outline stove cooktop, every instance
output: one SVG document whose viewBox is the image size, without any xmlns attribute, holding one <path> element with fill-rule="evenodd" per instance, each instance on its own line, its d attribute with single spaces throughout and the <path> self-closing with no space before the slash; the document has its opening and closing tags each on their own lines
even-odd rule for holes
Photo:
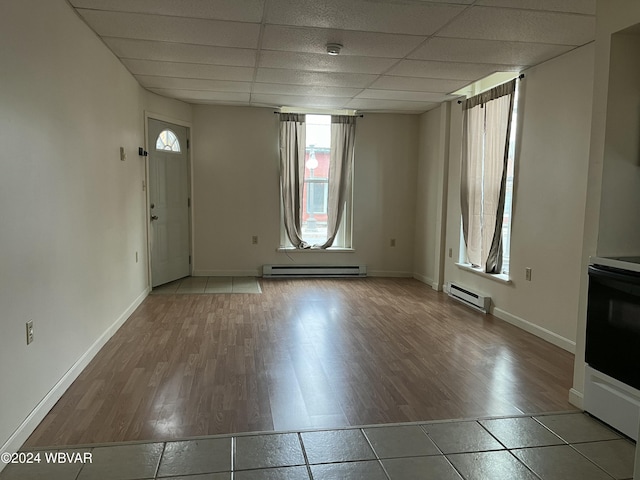
<svg viewBox="0 0 640 480">
<path fill-rule="evenodd" d="M 603 258 L 608 258 L 614 260 L 625 262 L 632 263 L 640 264 L 640 256 L 624 256 L 622 257 L 605 257 Z"/>
<path fill-rule="evenodd" d="M 640 256 L 622 256 L 618 257 L 590 257 L 590 265 L 600 265 L 626 270 L 637 272 L 640 272 Z"/>
</svg>

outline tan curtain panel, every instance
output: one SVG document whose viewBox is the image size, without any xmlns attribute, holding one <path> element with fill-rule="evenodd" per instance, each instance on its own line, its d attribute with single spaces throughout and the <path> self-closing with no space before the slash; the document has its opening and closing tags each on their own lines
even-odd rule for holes
<svg viewBox="0 0 640 480">
<path fill-rule="evenodd" d="M 327 248 L 333 244 L 343 215 L 347 195 L 351 181 L 355 141 L 356 116 L 331 116 L 331 149 L 328 182 L 328 198 L 327 211 L 328 215 L 327 226 L 327 240 L 320 248 Z"/>
<path fill-rule="evenodd" d="M 483 164 L 482 160 L 484 137 L 484 110 L 478 106 L 464 111 L 462 168 L 461 183 L 461 202 L 463 233 L 467 254 L 468 261 L 475 266 L 481 266 L 482 251 L 482 200 L 483 196 L 482 187 Z"/>
<path fill-rule="evenodd" d="M 280 148 L 280 184 L 283 207 L 284 226 L 288 237 L 293 246 L 297 248 L 308 248 L 302 237 L 301 233 L 304 173 L 305 169 L 304 163 L 306 142 L 305 115 L 301 114 L 280 114 L 279 144 Z"/>
<path fill-rule="evenodd" d="M 461 178 L 461 202 L 463 233 L 469 263 L 489 273 L 501 273 L 502 263 L 502 225 L 504 210 L 507 166 L 516 79 L 463 101 L 463 144 Z"/>
</svg>

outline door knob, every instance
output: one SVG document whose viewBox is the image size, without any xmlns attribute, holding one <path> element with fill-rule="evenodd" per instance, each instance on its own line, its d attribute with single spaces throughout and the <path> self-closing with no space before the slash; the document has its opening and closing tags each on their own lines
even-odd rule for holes
<svg viewBox="0 0 640 480">
<path fill-rule="evenodd" d="M 154 215 L 151 216 L 151 221 L 153 221 L 158 220 L 158 216 Z"/>
</svg>

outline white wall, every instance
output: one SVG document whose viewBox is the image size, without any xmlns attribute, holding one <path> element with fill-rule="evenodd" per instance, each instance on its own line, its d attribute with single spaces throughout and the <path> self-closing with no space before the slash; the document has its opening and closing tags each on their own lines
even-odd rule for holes
<svg viewBox="0 0 640 480">
<path fill-rule="evenodd" d="M 192 125 L 193 105 L 158 95 L 143 89 L 139 88 L 145 113 L 151 117 L 191 127 Z"/>
<path fill-rule="evenodd" d="M 413 255 L 418 133 L 418 117 L 414 115 L 395 115 L 369 114 L 357 121 L 356 134 L 353 213 L 353 242 L 355 253 L 324 252 L 278 253 L 280 212 L 278 164 L 278 119 L 272 109 L 199 105 L 194 107 L 194 176 L 193 195 L 195 233 L 194 270 L 195 275 L 254 275 L 260 272 L 263 264 L 332 264 L 344 262 L 367 265 L 371 274 L 411 276 L 413 271 Z M 250 244 L 252 235 L 260 237 L 257 245 Z M 389 247 L 390 238 L 396 238 L 396 248 Z"/>
<path fill-rule="evenodd" d="M 194 274 L 255 275 L 264 259 L 273 259 L 279 239 L 278 222 L 278 119 L 272 109 L 260 108 L 195 105 L 194 110 L 193 149 L 194 171 L 193 200 L 195 237 L 194 248 Z M 252 245 L 252 235 L 259 236 L 259 244 Z"/>
<path fill-rule="evenodd" d="M 355 159 L 354 198 L 354 243 L 357 258 L 368 265 L 372 274 L 391 276 L 397 275 L 412 276 L 415 232 L 416 184 L 418 149 L 418 117 L 414 115 L 369 114 L 358 120 Z M 396 248 L 389 247 L 391 238 L 396 238 Z"/>
<path fill-rule="evenodd" d="M 634 256 L 640 252 L 640 217 L 638 213 L 640 206 L 640 31 L 633 34 L 614 34 L 611 38 L 609 81 L 602 187 L 602 196 L 600 208 L 598 253 L 603 256 Z"/>
<path fill-rule="evenodd" d="M 438 290 L 442 289 L 444 278 L 444 251 L 448 173 L 449 121 L 450 105 L 445 103 L 436 108 L 421 115 L 419 127 L 419 149 L 417 183 L 415 231 L 414 277 Z"/>
<path fill-rule="evenodd" d="M 0 92 L 0 139 L 1 149 L 0 178 L 0 450 L 16 450 L 94 352 L 147 294 L 145 193 L 142 188 L 145 169 L 144 160 L 137 155 L 138 146 L 144 146 L 143 109 L 152 99 L 64 1 L 4 0 L 0 20 L 0 58 L 2 85 Z M 27 347 L 24 322 L 34 321 L 35 341 Z M 159 100 L 156 106 L 173 104 L 180 112 L 179 102 Z M 122 162 L 118 151 L 124 145 L 129 158 Z"/>
<path fill-rule="evenodd" d="M 593 101 L 593 109 L 590 142 L 589 168 L 587 190 L 587 199 L 584 220 L 584 237 L 581 260 L 579 309 L 577 319 L 576 349 L 572 401 L 580 406 L 584 388 L 584 353 L 586 326 L 587 289 L 588 283 L 587 271 L 588 259 L 597 252 L 602 255 L 607 253 L 606 244 L 600 253 L 599 238 L 601 200 L 611 192 L 603 192 L 603 164 L 611 153 L 606 140 L 607 129 L 616 128 L 616 121 L 609 122 L 607 115 L 610 76 L 611 36 L 615 33 L 640 23 L 640 3 L 634 0 L 621 0 L 614 2 L 598 0 L 597 7 Z M 622 124 L 619 128 L 625 128 Z"/>
<path fill-rule="evenodd" d="M 441 106 L 420 116 L 420 128 L 416 207 L 415 234 L 414 272 L 417 278 L 429 285 L 433 284 L 436 270 L 435 259 L 437 233 L 436 229 L 438 181 L 439 143 L 441 129 L 440 116 Z"/>
<path fill-rule="evenodd" d="M 462 113 L 459 105 L 452 105 L 446 249 L 453 249 L 453 258 L 446 257 L 445 274 L 447 282 L 455 281 L 491 296 L 495 315 L 519 326 L 571 351 L 575 346 L 583 229 L 582 219 L 585 209 L 590 125 L 594 46 L 588 45 L 528 70 L 521 84 L 521 115 L 514 195 L 511 255 L 511 284 L 505 284 L 459 268 L 454 263 L 459 258 L 460 224 L 459 191 Z M 525 267 L 532 267 L 532 282 L 525 281 Z"/>
</svg>

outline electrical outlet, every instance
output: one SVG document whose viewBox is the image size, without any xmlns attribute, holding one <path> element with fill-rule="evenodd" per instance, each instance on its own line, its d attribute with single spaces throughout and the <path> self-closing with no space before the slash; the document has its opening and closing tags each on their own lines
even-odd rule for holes
<svg viewBox="0 0 640 480">
<path fill-rule="evenodd" d="M 33 320 L 26 322 L 26 337 L 27 345 L 31 344 L 34 339 L 34 335 Z"/>
<path fill-rule="evenodd" d="M 396 240 L 395 238 L 391 238 L 390 241 L 390 247 L 395 247 L 396 245 Z"/>
<path fill-rule="evenodd" d="M 258 237 L 259 236 L 256 235 L 252 236 L 252 244 L 258 244 Z"/>
<path fill-rule="evenodd" d="M 532 269 L 528 267 L 525 270 L 525 278 L 527 281 L 531 281 Z"/>
</svg>

